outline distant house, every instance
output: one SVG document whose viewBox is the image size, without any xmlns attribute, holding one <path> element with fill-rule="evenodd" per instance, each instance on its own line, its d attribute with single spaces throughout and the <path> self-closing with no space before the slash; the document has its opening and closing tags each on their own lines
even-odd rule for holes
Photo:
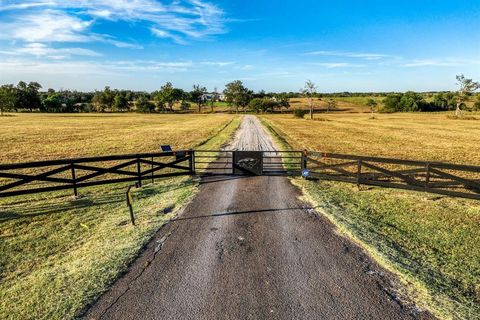
<svg viewBox="0 0 480 320">
<path fill-rule="evenodd" d="M 206 93 L 208 94 L 203 94 L 201 98 L 204 101 L 211 101 L 214 97 L 214 93 Z M 224 101 L 225 99 L 225 95 L 220 93 L 217 93 L 216 97 L 216 101 Z"/>
</svg>

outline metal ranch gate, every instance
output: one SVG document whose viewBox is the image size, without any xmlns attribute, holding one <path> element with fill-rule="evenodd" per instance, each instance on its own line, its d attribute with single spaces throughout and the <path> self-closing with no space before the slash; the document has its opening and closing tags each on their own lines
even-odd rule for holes
<svg viewBox="0 0 480 320">
<path fill-rule="evenodd" d="M 8 164 L 0 164 L 0 198 L 12 196 L 71 189 L 76 196 L 79 188 L 106 184 L 134 182 L 140 187 L 143 181 L 154 181 L 161 178 L 185 175 L 261 175 L 302 176 L 307 179 L 340 181 L 362 185 L 369 185 L 426 192 L 458 197 L 480 200 L 480 166 L 450 164 L 446 163 L 359 156 L 308 151 L 273 151 L 269 150 L 251 151 L 227 150 L 184 150 L 149 153 L 55 160 Z"/>
<path fill-rule="evenodd" d="M 197 174 L 206 175 L 224 175 L 228 174 L 235 175 L 300 175 L 304 167 L 305 159 L 303 151 L 251 151 L 229 150 L 195 150 L 194 155 L 194 169 Z"/>
</svg>

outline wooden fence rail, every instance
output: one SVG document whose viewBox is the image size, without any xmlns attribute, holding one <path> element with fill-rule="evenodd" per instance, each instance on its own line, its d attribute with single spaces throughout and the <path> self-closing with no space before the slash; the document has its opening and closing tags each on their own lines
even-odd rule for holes
<svg viewBox="0 0 480 320">
<path fill-rule="evenodd" d="M 360 185 L 371 185 L 427 192 L 457 197 L 467 198 L 480 200 L 480 166 L 464 165 L 436 162 L 431 162 L 351 155 L 305 151 L 305 157 L 306 165 L 309 171 L 310 176 L 319 179 L 348 182 Z"/>
<path fill-rule="evenodd" d="M 143 180 L 169 177 L 194 174 L 193 160 L 193 151 L 165 152 L 119 155 L 70 159 L 55 160 L 8 164 L 0 164 L 0 197 L 12 196 L 60 190 L 73 189 L 74 196 L 78 194 L 78 188 L 107 184 L 125 182 L 135 182 L 141 186 Z"/>
</svg>

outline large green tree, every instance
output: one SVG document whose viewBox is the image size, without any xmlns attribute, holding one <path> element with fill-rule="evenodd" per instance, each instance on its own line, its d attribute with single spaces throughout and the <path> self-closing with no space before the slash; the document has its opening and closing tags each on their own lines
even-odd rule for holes
<svg viewBox="0 0 480 320">
<path fill-rule="evenodd" d="M 153 112 L 155 109 L 155 105 L 152 103 L 150 101 L 147 96 L 143 95 L 140 95 L 135 101 L 135 105 L 137 112 L 141 112 L 148 113 Z"/>
<path fill-rule="evenodd" d="M 238 114 L 239 107 L 245 108 L 248 104 L 251 98 L 251 93 L 243 84 L 241 80 L 236 80 L 229 83 L 225 86 L 225 90 L 223 91 L 226 100 L 229 105 L 233 105 L 236 107 L 236 111 Z"/>
<path fill-rule="evenodd" d="M 39 83 L 35 82 L 30 82 L 28 83 L 21 81 L 17 84 L 16 91 L 17 96 L 15 108 L 20 109 L 28 109 L 32 111 L 36 109 L 41 109 L 42 106 L 39 91 L 43 87 Z"/>
<path fill-rule="evenodd" d="M 118 92 L 115 96 L 114 98 L 112 108 L 113 106 L 113 110 L 118 111 L 126 111 L 130 108 L 129 107 L 128 101 L 124 93 L 120 92 Z"/>
<path fill-rule="evenodd" d="M 97 91 L 94 96 L 92 100 L 92 102 L 96 110 L 102 112 L 106 111 L 107 109 L 111 109 L 113 104 L 116 93 L 116 92 L 111 90 L 109 86 L 106 86 L 104 90 L 102 91 Z"/>
<path fill-rule="evenodd" d="M 175 102 L 179 101 L 184 100 L 186 96 L 184 91 L 182 89 L 174 88 L 172 83 L 168 82 L 161 87 L 159 91 L 155 92 L 154 99 L 161 110 L 165 110 L 165 108 L 172 112 Z"/>
<path fill-rule="evenodd" d="M 277 103 L 277 105 L 282 113 L 283 109 L 283 108 L 288 109 L 290 106 L 290 99 L 288 94 L 286 93 L 278 93 L 280 94 L 276 94 L 275 96 Z"/>
<path fill-rule="evenodd" d="M 17 89 L 11 84 L 7 84 L 9 85 L 2 85 L 0 88 L 0 115 L 4 116 L 3 115 L 4 112 L 13 110 L 16 106 L 17 102 Z"/>
<path fill-rule="evenodd" d="M 202 110 L 202 106 L 206 101 L 203 99 L 203 95 L 207 93 L 207 91 L 205 87 L 201 86 L 198 84 L 194 85 L 193 84 L 193 89 L 190 93 L 190 98 L 191 96 L 192 101 L 196 103 L 198 107 L 198 112 L 200 113 Z"/>
<path fill-rule="evenodd" d="M 456 76 L 457 82 L 458 87 L 459 85 L 458 95 L 458 99 L 456 105 L 455 115 L 457 116 L 461 116 L 462 115 L 461 106 L 465 104 L 465 103 L 474 92 L 480 88 L 480 83 L 476 82 L 471 79 L 467 79 L 463 74 Z"/>
</svg>

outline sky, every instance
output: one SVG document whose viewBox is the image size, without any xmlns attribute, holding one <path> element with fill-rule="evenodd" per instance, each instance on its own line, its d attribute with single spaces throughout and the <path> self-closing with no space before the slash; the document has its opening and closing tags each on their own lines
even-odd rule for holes
<svg viewBox="0 0 480 320">
<path fill-rule="evenodd" d="M 279 91 L 298 91 L 308 79 L 316 84 L 319 92 L 368 91 L 422 91 L 455 90 L 455 75 L 461 74 L 480 82 L 480 0 L 366 0 L 360 1 L 286 0 L 282 1 L 260 0 L 210 0 L 167 1 L 163 0 L 32 0 L 22 1 L 0 0 L 0 84 L 37 80 L 46 89 L 96 90 L 108 86 L 112 88 L 153 91 L 168 81 L 177 87 L 190 90 L 193 84 L 201 84 L 209 90 L 223 90 L 225 83 L 239 79 L 252 90 Z"/>
</svg>

